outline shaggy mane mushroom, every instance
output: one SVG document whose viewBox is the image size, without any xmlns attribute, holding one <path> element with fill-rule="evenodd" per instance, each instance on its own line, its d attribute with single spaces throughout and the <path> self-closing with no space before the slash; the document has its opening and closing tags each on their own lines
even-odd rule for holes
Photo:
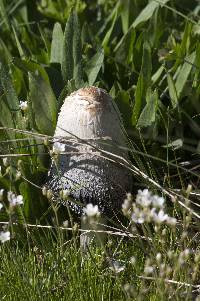
<svg viewBox="0 0 200 301">
<path fill-rule="evenodd" d="M 56 162 L 52 161 L 47 186 L 52 190 L 55 200 L 59 199 L 63 204 L 67 203 L 72 210 L 79 215 L 83 214 L 82 206 L 77 203 L 82 203 L 84 207 L 87 203 L 98 205 L 100 212 L 110 217 L 114 212 L 120 211 L 123 200 L 127 192 L 131 190 L 131 176 L 128 170 L 116 162 L 108 159 L 109 155 L 101 154 L 101 150 L 115 154 L 124 158 L 128 159 L 127 139 L 124 133 L 120 116 L 113 104 L 112 99 L 105 90 L 95 87 L 89 87 L 77 90 L 68 96 L 65 100 L 58 117 L 57 126 L 55 131 L 54 140 L 65 144 L 64 153 L 59 155 Z M 60 197 L 60 192 L 64 190 L 69 192 L 69 194 L 76 202 L 70 201 Z"/>
</svg>

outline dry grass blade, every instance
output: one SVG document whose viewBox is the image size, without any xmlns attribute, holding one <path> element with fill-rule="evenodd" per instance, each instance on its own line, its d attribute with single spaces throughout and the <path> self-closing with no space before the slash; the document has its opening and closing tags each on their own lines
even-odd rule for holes
<svg viewBox="0 0 200 301">
<path fill-rule="evenodd" d="M 133 238 L 138 239 L 147 240 L 151 241 L 151 238 L 147 238 L 146 236 L 134 235 L 132 233 L 128 233 L 128 234 L 122 231 L 114 232 L 115 231 L 103 230 L 91 230 L 83 229 L 79 228 L 78 231 L 82 233 L 101 233 L 113 236 L 127 237 L 132 239 Z M 58 229 L 64 231 L 74 231 L 74 228 L 68 227 L 63 227 L 59 226 L 59 227 L 47 225 L 26 224 L 25 224 L 26 227 L 34 228 L 49 229 Z M 0 225 L 10 225 L 10 222 L 0 222 Z M 14 222 L 12 225 L 16 226 L 20 226 L 22 225 Z"/>
<path fill-rule="evenodd" d="M 167 283 L 169 284 L 173 284 L 177 285 L 181 287 L 184 286 L 193 288 L 200 289 L 200 285 L 196 285 L 184 282 L 177 281 L 169 279 L 157 278 L 148 276 L 144 276 L 140 275 L 142 276 L 137 276 L 138 278 L 148 280 L 152 280 L 152 281 L 154 280 L 159 281 L 157 280 L 162 280 Z"/>
</svg>

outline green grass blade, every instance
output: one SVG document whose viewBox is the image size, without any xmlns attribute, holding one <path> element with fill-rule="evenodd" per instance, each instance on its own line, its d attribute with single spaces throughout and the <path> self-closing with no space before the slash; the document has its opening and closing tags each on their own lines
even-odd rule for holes
<svg viewBox="0 0 200 301">
<path fill-rule="evenodd" d="M 25 57 L 25 52 L 24 54 L 23 48 L 20 42 L 16 31 L 13 25 L 12 28 L 16 42 L 16 45 L 17 47 L 21 58 Z"/>
<path fill-rule="evenodd" d="M 57 105 L 55 96 L 49 84 L 39 75 L 32 75 L 30 72 L 29 76 L 30 94 L 30 99 L 32 103 L 32 106 L 35 117 L 35 120 L 38 130 L 42 133 L 49 135 L 53 135 L 56 125 Z"/>
<path fill-rule="evenodd" d="M 0 3 L 0 14 L 2 21 L 1 20 L 1 25 L 5 24 L 6 29 L 9 30 L 10 27 L 9 22 L 8 16 L 5 8 L 4 1 L 5 0 L 1 0 Z"/>
<path fill-rule="evenodd" d="M 7 101 L 9 107 L 12 112 L 19 110 L 19 105 L 18 98 L 16 94 L 15 90 L 13 86 L 12 79 L 10 75 L 8 66 L 4 63 L 0 61 L 0 78 L 1 84 L 3 88 Z"/>
<path fill-rule="evenodd" d="M 89 85 L 93 85 L 103 64 L 104 58 L 104 53 L 103 49 L 99 49 L 99 50 L 89 61 L 86 66 L 85 70 L 88 77 L 88 79 Z"/>
<path fill-rule="evenodd" d="M 194 50 L 194 52 L 189 55 L 189 56 L 185 58 L 185 62 L 181 68 L 178 74 L 175 85 L 177 93 L 178 98 L 180 97 L 184 87 L 187 81 L 191 71 L 194 63 L 195 61 L 196 56 L 196 52 Z"/>
<path fill-rule="evenodd" d="M 135 31 L 132 27 L 123 37 L 115 48 L 114 50 L 116 53 L 116 58 L 117 62 L 120 62 L 124 64 L 126 63 L 130 63 L 133 55 L 133 46 L 135 39 L 136 36 Z"/>
<path fill-rule="evenodd" d="M 147 96 L 147 103 L 139 117 L 137 124 L 137 128 L 140 128 L 149 126 L 154 122 L 155 122 L 156 115 L 158 102 L 158 95 L 157 91 L 151 92 L 153 91 L 149 91 L 149 92 Z"/>
<path fill-rule="evenodd" d="M 170 98 L 172 105 L 173 108 L 176 108 L 178 103 L 178 100 L 176 88 L 174 83 L 173 79 L 169 73 L 167 75 L 167 79 L 169 91 Z"/>
<path fill-rule="evenodd" d="M 144 105 L 145 101 L 146 92 L 151 82 L 151 72 L 152 68 L 151 59 L 151 50 L 149 45 L 146 41 L 143 46 L 143 52 L 142 65 L 135 92 L 135 101 L 133 109 L 132 118 L 132 124 L 135 125 L 137 124 L 137 121 L 143 105 Z"/>
<path fill-rule="evenodd" d="M 136 28 L 139 25 L 144 22 L 148 21 L 152 16 L 157 8 L 162 4 L 166 4 L 169 0 L 163 0 L 159 2 L 151 1 L 147 4 L 147 5 L 141 12 L 137 18 L 135 20 L 132 25 L 132 27 Z"/>
<path fill-rule="evenodd" d="M 114 27 L 118 17 L 119 11 L 119 7 L 121 7 L 117 4 L 115 8 L 115 9 L 112 22 L 110 27 L 105 36 L 102 42 L 102 47 L 103 45 L 104 49 L 106 49 L 112 34 Z"/>
<path fill-rule="evenodd" d="M 5 97 L 1 96 L 3 97 L 0 97 L 0 113 L 1 111 L 0 118 L 0 122 L 1 126 L 5 127 L 9 127 L 14 128 L 15 126 L 11 112 L 9 107 L 6 101 Z M 14 133 L 10 131 L 9 130 L 6 134 L 10 139 L 14 139 L 15 137 Z M 1 132 L 0 134 L 2 134 Z"/>
<path fill-rule="evenodd" d="M 21 70 L 26 73 L 40 74 L 44 80 L 48 83 L 49 83 L 49 79 L 47 74 L 43 67 L 40 65 L 32 61 L 28 60 L 23 60 L 16 57 L 17 58 L 13 58 L 13 64 L 19 68 Z"/>
<path fill-rule="evenodd" d="M 66 81 L 73 79 L 75 79 L 76 85 L 78 87 L 80 86 L 83 78 L 82 73 L 82 50 L 81 35 L 78 18 L 77 14 L 74 11 L 70 16 L 66 24 L 64 35 L 63 51 L 62 64 L 62 71 L 63 79 Z"/>
<path fill-rule="evenodd" d="M 50 62 L 53 63 L 62 63 L 62 59 L 63 43 L 64 38 L 62 28 L 59 22 L 55 23 L 53 30 L 52 38 L 51 49 L 51 53 Z"/>
</svg>

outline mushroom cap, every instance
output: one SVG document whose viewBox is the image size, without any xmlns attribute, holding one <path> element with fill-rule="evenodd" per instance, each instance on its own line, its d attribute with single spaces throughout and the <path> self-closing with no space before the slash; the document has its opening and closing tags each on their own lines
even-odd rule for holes
<svg viewBox="0 0 200 301">
<path fill-rule="evenodd" d="M 123 128 L 121 118 L 114 105 L 113 101 L 111 97 L 105 90 L 91 86 L 93 87 L 83 88 L 78 90 L 70 94 L 65 100 L 58 117 L 57 128 L 56 126 L 55 136 L 60 137 L 69 137 L 70 133 L 82 139 L 94 139 L 107 138 L 120 145 L 127 145 L 127 140 L 123 132 Z"/>
</svg>

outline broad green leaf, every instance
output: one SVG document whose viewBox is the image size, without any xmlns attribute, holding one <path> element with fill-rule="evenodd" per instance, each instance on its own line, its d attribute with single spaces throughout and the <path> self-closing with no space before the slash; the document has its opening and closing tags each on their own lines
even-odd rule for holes
<svg viewBox="0 0 200 301">
<path fill-rule="evenodd" d="M 53 135 L 56 125 L 57 105 L 55 96 L 51 88 L 49 83 L 48 83 L 39 75 L 33 75 L 29 73 L 30 98 L 35 118 L 35 122 L 37 127 L 40 132 L 49 135 Z"/>
<path fill-rule="evenodd" d="M 21 113 L 20 111 L 18 98 L 15 90 L 14 87 L 11 76 L 9 72 L 8 66 L 4 63 L 0 61 L 0 83 L 2 87 L 4 98 L 3 98 L 6 103 L 6 105 L 9 109 L 10 110 L 13 121 L 14 127 L 23 128 L 21 117 Z M 9 120 L 8 126 L 11 124 Z M 5 118 L 5 115 L 3 115 L 3 118 Z M 7 109 L 5 108 L 4 108 L 5 110 Z"/>
<path fill-rule="evenodd" d="M 57 98 L 58 98 L 64 86 L 64 82 L 63 81 L 61 71 L 56 68 L 57 66 L 58 65 L 54 63 L 49 66 L 45 66 L 45 70 L 48 75 L 49 81 L 53 91 L 56 97 Z"/>
<path fill-rule="evenodd" d="M 55 23 L 53 30 L 52 38 L 51 49 L 51 53 L 50 62 L 53 63 L 62 63 L 62 59 L 63 43 L 64 38 L 62 28 L 59 22 Z"/>
<path fill-rule="evenodd" d="M 10 53 L 8 48 L 4 41 L 0 38 L 0 57 L 3 58 L 4 58 L 4 62 L 7 63 L 11 61 L 12 57 L 11 53 Z"/>
<path fill-rule="evenodd" d="M 5 96 L 1 96 L 3 97 L 0 97 L 0 122 L 1 126 L 11 128 L 15 128 L 15 124 L 13 120 L 12 114 L 5 98 Z M 14 132 L 10 131 L 7 131 L 6 134 L 10 139 L 14 139 L 15 137 Z M 0 134 L 2 134 L 1 132 Z"/>
<path fill-rule="evenodd" d="M 81 32 L 81 40 L 83 45 L 85 44 L 89 45 L 93 45 L 95 43 L 93 34 L 92 33 L 92 29 L 86 21 L 85 21 L 82 27 Z"/>
<path fill-rule="evenodd" d="M 86 73 L 88 77 L 88 79 L 89 85 L 93 85 L 103 64 L 104 58 L 104 51 L 103 49 L 99 49 L 99 50 L 88 62 L 85 69 Z"/>
<path fill-rule="evenodd" d="M 23 209 L 25 217 L 30 220 L 31 219 L 35 219 L 36 217 L 40 217 L 41 211 L 41 209 L 47 209 L 47 203 L 46 203 L 44 198 L 42 198 L 42 195 L 38 193 L 38 189 L 25 182 L 21 182 L 19 186 L 19 190 L 21 195 L 23 195 L 24 200 L 24 204 Z"/>
<path fill-rule="evenodd" d="M 120 5 L 120 1 L 118 1 L 115 6 L 115 7 L 110 14 L 109 13 L 103 21 L 102 27 L 101 25 L 100 28 L 97 33 L 97 36 L 101 36 L 106 30 L 106 27 L 107 29 L 109 23 L 112 22 L 112 21 L 115 16 L 117 10 L 119 9 Z"/>
<path fill-rule="evenodd" d="M 130 8 L 130 0 L 122 0 L 121 3 L 121 13 L 122 29 L 124 34 L 126 34 L 129 28 L 129 18 L 130 10 L 129 12 Z"/>
<path fill-rule="evenodd" d="M 143 46 L 143 50 L 142 65 L 135 92 L 135 101 L 133 109 L 132 118 L 132 125 L 136 125 L 141 109 L 145 102 L 146 92 L 151 83 L 151 72 L 152 68 L 151 59 L 151 50 L 149 45 L 146 41 Z"/>
<path fill-rule="evenodd" d="M 0 122 L 4 127 L 13 128 L 18 128 L 22 129 L 24 128 L 21 113 L 19 106 L 19 101 L 14 87 L 8 66 L 6 63 L 0 62 L 0 96 L 1 94 L 0 101 Z M 18 135 L 11 131 L 7 131 L 6 135 L 12 139 L 13 139 Z M 14 145 L 17 143 L 13 142 L 12 144 Z"/>
<path fill-rule="evenodd" d="M 14 89 L 11 77 L 9 71 L 8 66 L 4 63 L 0 61 L 0 79 L 1 83 L 7 102 L 9 109 L 14 112 L 15 111 L 19 110 L 19 105 L 18 98 Z"/>
<path fill-rule="evenodd" d="M 169 91 L 170 98 L 172 105 L 173 108 L 177 108 L 176 107 L 178 103 L 178 100 L 176 88 L 174 83 L 173 79 L 169 73 L 167 75 L 167 79 Z"/>
<path fill-rule="evenodd" d="M 152 92 L 151 90 L 148 94 L 147 102 L 146 105 L 143 110 L 138 120 L 137 124 L 137 128 L 141 128 L 149 126 L 154 122 L 155 122 L 156 115 L 158 102 L 158 95 L 157 91 Z"/>
<path fill-rule="evenodd" d="M 147 5 L 141 12 L 135 20 L 131 25 L 130 28 L 135 28 L 142 23 L 143 23 L 149 20 L 153 15 L 156 10 L 160 7 L 161 7 L 166 4 L 169 0 L 162 0 L 156 1 L 158 0 L 151 0 Z M 121 40 L 121 43 L 125 37 L 124 35 Z"/>
<path fill-rule="evenodd" d="M 128 92 L 124 90 L 120 90 L 117 95 L 115 99 L 115 101 L 119 110 L 122 115 L 124 123 L 127 126 L 131 126 L 131 111 L 130 100 L 130 96 Z"/>
<path fill-rule="evenodd" d="M 173 141 L 172 142 L 167 144 L 168 145 L 164 145 L 161 147 L 168 148 L 172 148 L 174 150 L 181 149 L 179 148 L 183 147 L 183 140 L 181 139 L 177 139 Z"/>
<path fill-rule="evenodd" d="M 45 54 L 48 58 L 48 60 L 50 56 L 48 44 L 49 44 L 49 42 L 45 33 L 44 30 L 40 24 L 40 22 L 37 26 L 40 33 L 40 38 L 44 45 L 41 47 L 43 48 L 41 52 L 41 53 L 44 52 Z M 46 61 L 49 63 L 49 60 Z"/>
<path fill-rule="evenodd" d="M 163 34 L 164 29 L 164 25 L 161 20 L 159 11 L 157 8 L 148 22 L 148 27 L 144 34 L 146 36 L 146 40 L 148 41 L 151 46 L 152 50 L 153 48 L 155 49 L 159 48 L 160 44 L 160 39 Z"/>
<path fill-rule="evenodd" d="M 155 11 L 158 7 L 164 5 L 162 4 L 166 4 L 169 0 L 164 0 L 156 1 L 152 0 L 152 1 L 148 3 L 146 7 L 143 9 L 139 15 L 135 20 L 131 26 L 135 28 L 136 27 L 142 23 L 148 21 L 152 16 Z"/>
<path fill-rule="evenodd" d="M 16 57 L 17 58 L 13 58 L 13 64 L 14 64 L 21 70 L 26 73 L 30 73 L 29 72 L 36 74 L 36 75 L 39 74 L 49 83 L 49 79 L 47 74 L 43 67 L 40 65 L 32 61 L 28 60 L 22 60 Z"/>
<path fill-rule="evenodd" d="M 185 28 L 182 40 L 180 47 L 180 54 L 179 52 L 180 59 L 184 57 L 188 52 L 190 44 L 191 33 L 192 29 L 192 24 L 189 22 L 187 22 Z"/>
<path fill-rule="evenodd" d="M 154 74 L 151 79 L 152 80 L 152 84 L 155 84 L 158 80 L 162 74 L 165 69 L 163 65 L 159 67 L 159 68 Z"/>
<path fill-rule="evenodd" d="M 48 5 L 43 5 L 45 6 L 41 5 L 38 1 L 37 6 L 38 10 L 45 16 L 48 17 L 53 18 L 53 19 L 62 21 L 63 20 L 63 16 L 60 12 L 59 10 L 58 12 L 58 6 L 57 8 L 58 4 L 55 2 L 57 1 L 48 1 Z M 43 2 L 42 0 L 41 2 Z"/>
<path fill-rule="evenodd" d="M 13 83 L 13 85 L 17 95 L 22 95 L 25 90 L 26 92 L 26 88 L 24 78 L 23 72 L 13 64 L 11 66 L 12 76 L 14 80 Z"/>
<path fill-rule="evenodd" d="M 82 72 L 82 51 L 81 34 L 77 15 L 74 11 L 70 16 L 66 24 L 64 35 L 63 49 L 62 66 L 62 71 L 63 79 L 66 81 L 73 79 L 75 80 L 77 88 L 81 85 L 83 77 Z"/>
<path fill-rule="evenodd" d="M 133 52 L 133 46 L 135 39 L 136 36 L 135 31 L 132 27 L 125 35 L 123 40 L 121 40 L 114 50 L 116 52 L 116 56 L 115 56 L 117 60 L 118 61 L 124 64 L 126 64 L 130 63 L 132 58 Z"/>
<path fill-rule="evenodd" d="M 180 96 L 187 81 L 191 71 L 194 63 L 195 61 L 196 56 L 196 52 L 194 50 L 194 52 L 189 55 L 189 56 L 185 58 L 185 62 L 184 63 L 180 69 L 177 76 L 175 85 L 177 93 L 178 100 Z"/>
<path fill-rule="evenodd" d="M 27 4 L 26 6 L 24 2 L 24 5 L 21 6 L 21 8 L 19 8 L 19 12 L 21 17 L 23 21 L 23 22 L 27 24 L 28 27 L 30 25 L 26 23 L 28 23 L 28 13 Z"/>
<path fill-rule="evenodd" d="M 116 96 L 118 92 L 118 91 L 122 90 L 122 88 L 118 81 L 115 81 L 112 87 L 109 92 L 109 95 L 114 99 Z"/>
</svg>

